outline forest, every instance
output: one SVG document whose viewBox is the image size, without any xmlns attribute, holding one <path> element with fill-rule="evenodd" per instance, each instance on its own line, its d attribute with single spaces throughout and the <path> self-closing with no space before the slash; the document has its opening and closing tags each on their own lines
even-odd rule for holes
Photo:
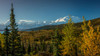
<svg viewBox="0 0 100 56">
<path fill-rule="evenodd" d="M 13 18 L 13 14 L 11 14 L 11 21 L 10 25 L 5 28 L 5 32 L 2 34 L 0 34 L 0 56 L 100 56 L 100 30 L 99 25 L 95 27 L 92 24 L 90 20 L 88 21 L 85 20 L 84 15 L 83 18 L 83 23 L 82 23 L 80 28 L 75 25 L 75 23 L 73 23 L 70 16 L 68 17 L 70 17 L 68 23 L 64 24 L 62 29 L 61 30 L 58 26 L 56 29 L 50 30 L 46 30 L 30 31 L 18 31 L 18 28 L 15 26 L 17 26 L 14 19 Z"/>
<path fill-rule="evenodd" d="M 74 23 L 72 20 L 71 16 L 69 16 L 69 18 L 68 23 L 62 25 L 62 28 L 59 28 L 59 26 L 55 26 L 57 27 L 54 29 L 32 31 L 18 31 L 18 25 L 16 23 L 15 17 L 14 13 L 13 4 L 12 5 L 10 17 L 10 24 L 6 26 L 6 27 L 3 34 L 0 33 L 0 56 L 100 56 L 100 25 L 93 24 L 96 23 L 91 20 L 87 21 L 86 20 L 84 16 L 82 17 L 83 21 L 82 23 Z M 98 22 L 99 24 L 99 21 Z"/>
</svg>

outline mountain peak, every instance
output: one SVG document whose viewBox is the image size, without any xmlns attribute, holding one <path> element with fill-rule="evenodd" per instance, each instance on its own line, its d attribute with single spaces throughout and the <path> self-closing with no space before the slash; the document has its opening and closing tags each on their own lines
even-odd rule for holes
<svg viewBox="0 0 100 56">
<path fill-rule="evenodd" d="M 46 25 L 54 25 L 67 23 L 69 19 L 69 16 L 64 16 L 66 17 L 62 17 L 57 19 L 53 21 L 48 22 L 48 21 L 45 20 L 41 22 L 42 21 L 38 21 L 26 20 L 21 20 L 17 21 L 17 22 L 19 29 L 26 29 L 38 27 Z M 78 22 L 82 22 L 82 19 L 78 18 L 80 17 L 75 16 L 71 16 L 73 22 L 77 23 Z M 0 29 L 4 29 L 6 25 L 9 25 L 10 24 L 10 20 L 7 20 L 4 24 L 3 22 L 3 26 L 1 23 L 0 25 L 2 25 L 2 27 L 0 27 Z"/>
</svg>

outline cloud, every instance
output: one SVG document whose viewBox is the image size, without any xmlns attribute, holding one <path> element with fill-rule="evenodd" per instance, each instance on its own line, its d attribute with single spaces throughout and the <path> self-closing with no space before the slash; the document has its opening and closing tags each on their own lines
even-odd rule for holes
<svg viewBox="0 0 100 56">
<path fill-rule="evenodd" d="M 19 28 L 26 29 L 27 27 L 27 29 L 31 28 L 38 27 L 46 25 L 50 25 L 63 24 L 68 22 L 69 18 L 69 16 L 64 16 L 66 17 L 62 17 L 55 20 L 49 21 L 44 21 L 46 20 L 42 21 L 38 21 L 26 20 L 19 20 L 15 23 L 17 23 Z M 82 19 L 77 16 L 71 16 L 72 20 L 74 23 L 80 22 L 84 21 Z M 6 25 L 9 25 L 10 24 L 10 20 L 7 20 L 7 21 L 1 24 L 0 25 L 1 26 L 0 29 L 4 29 Z"/>
<path fill-rule="evenodd" d="M 84 20 L 77 16 L 71 16 L 72 20 L 74 23 L 81 22 Z"/>
<path fill-rule="evenodd" d="M 7 20 L 7 21 L 3 23 L 5 25 L 10 23 L 10 20 Z"/>
<path fill-rule="evenodd" d="M 34 23 L 36 21 L 28 20 L 19 20 L 18 24 L 27 23 Z"/>
<path fill-rule="evenodd" d="M 47 23 L 47 21 L 43 21 L 43 23 Z"/>
</svg>

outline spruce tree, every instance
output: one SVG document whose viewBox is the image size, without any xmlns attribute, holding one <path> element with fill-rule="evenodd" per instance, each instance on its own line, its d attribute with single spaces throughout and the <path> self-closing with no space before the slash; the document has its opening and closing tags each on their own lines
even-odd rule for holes
<svg viewBox="0 0 100 56">
<path fill-rule="evenodd" d="M 46 51 L 45 45 L 46 45 L 44 40 L 43 40 L 40 45 L 40 50 L 43 51 L 41 52 Z"/>
<path fill-rule="evenodd" d="M 34 51 L 35 54 L 39 52 L 39 47 L 37 43 L 34 43 L 34 49 L 35 53 Z"/>
<path fill-rule="evenodd" d="M 34 55 L 36 51 L 35 47 L 35 43 L 33 43 L 31 48 L 33 49 L 31 51 Z"/>
<path fill-rule="evenodd" d="M 51 43 L 47 43 L 47 48 L 48 46 L 47 51 L 47 52 L 52 53 L 53 53 L 53 44 Z"/>
<path fill-rule="evenodd" d="M 22 45 L 22 54 L 25 54 L 26 52 L 24 45 L 24 42 Z"/>
<path fill-rule="evenodd" d="M 46 51 L 45 45 L 47 45 L 45 43 L 44 36 L 41 36 L 40 39 L 40 51 L 43 51 L 41 52 Z"/>
<path fill-rule="evenodd" d="M 60 50 L 59 46 L 61 41 L 62 40 L 60 35 L 58 31 L 58 27 L 55 32 L 55 34 L 52 39 L 53 49 L 53 56 L 60 56 Z"/>
<path fill-rule="evenodd" d="M 28 43 L 28 50 L 27 51 L 29 55 L 31 51 L 30 41 Z"/>
<path fill-rule="evenodd" d="M 18 28 L 16 23 L 15 22 L 15 18 L 14 11 L 13 4 L 11 4 L 11 8 L 10 21 L 11 22 L 9 26 L 10 28 L 9 40 L 10 39 L 9 41 L 10 45 L 9 47 L 11 56 L 22 56 L 21 50 L 22 52 L 21 47 L 21 40 L 18 33 Z"/>
<path fill-rule="evenodd" d="M 2 50 L 3 52 L 1 45 L 1 40 L 0 43 L 0 56 L 2 56 Z"/>
<path fill-rule="evenodd" d="M 4 45 L 6 46 L 4 47 L 6 54 L 5 52 L 6 56 L 8 56 L 9 52 L 9 30 L 7 26 L 5 29 L 4 35 L 5 43 Z"/>
</svg>

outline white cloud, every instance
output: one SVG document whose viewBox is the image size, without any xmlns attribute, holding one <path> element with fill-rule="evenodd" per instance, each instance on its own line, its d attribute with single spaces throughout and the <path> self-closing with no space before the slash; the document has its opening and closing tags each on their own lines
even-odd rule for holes
<svg viewBox="0 0 100 56">
<path fill-rule="evenodd" d="M 77 17 L 75 16 L 70 16 L 73 17 Z"/>
<path fill-rule="evenodd" d="M 3 23 L 4 25 L 9 23 L 10 21 L 11 20 L 7 20 L 7 21 Z"/>
<path fill-rule="evenodd" d="M 66 17 L 62 17 L 57 19 L 53 21 L 38 21 L 26 20 L 18 20 L 17 23 L 19 26 L 19 28 L 29 28 L 41 26 L 46 25 L 50 25 L 63 24 L 68 22 L 69 16 L 64 16 Z M 82 22 L 82 19 L 77 16 L 71 16 L 73 22 L 77 23 L 78 22 Z M 11 20 L 8 20 L 2 24 L 4 26 L 9 25 L 10 21 Z"/>
<path fill-rule="evenodd" d="M 25 23 L 33 23 L 35 21 L 29 20 L 19 20 L 18 24 Z"/>
<path fill-rule="evenodd" d="M 72 16 L 70 17 L 79 19 L 79 17 L 77 16 Z"/>
<path fill-rule="evenodd" d="M 43 23 L 46 23 L 46 21 L 43 21 Z"/>
<path fill-rule="evenodd" d="M 76 23 L 78 22 L 82 22 L 84 20 L 82 19 L 77 16 L 72 16 L 72 21 Z"/>
<path fill-rule="evenodd" d="M 24 21 L 25 22 L 34 22 L 31 20 L 19 20 L 20 22 Z"/>
</svg>

